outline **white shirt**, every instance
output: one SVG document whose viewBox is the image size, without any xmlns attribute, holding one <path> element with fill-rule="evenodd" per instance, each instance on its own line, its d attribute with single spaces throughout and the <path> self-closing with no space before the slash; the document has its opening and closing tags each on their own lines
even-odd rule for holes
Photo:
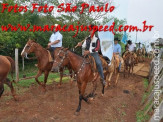
<svg viewBox="0 0 163 122">
<path fill-rule="evenodd" d="M 92 47 L 92 43 L 95 43 L 95 45 L 98 38 L 94 35 L 91 41 L 89 50 L 90 52 L 91 53 L 92 53 L 92 49 L 96 48 L 94 47 Z M 86 46 L 86 40 L 85 40 L 82 46 L 82 48 L 84 48 L 85 50 Z M 98 52 L 97 50 L 96 52 Z"/>
<path fill-rule="evenodd" d="M 57 40 L 61 40 L 56 44 L 50 46 L 52 47 L 62 47 L 62 40 L 63 36 L 61 35 L 59 31 L 58 30 L 55 34 L 53 33 L 50 38 L 49 40 L 51 43 Z"/>
<path fill-rule="evenodd" d="M 129 44 L 129 51 L 132 51 L 130 52 L 134 51 L 135 47 L 136 49 L 136 46 L 133 42 L 130 46 Z"/>
</svg>

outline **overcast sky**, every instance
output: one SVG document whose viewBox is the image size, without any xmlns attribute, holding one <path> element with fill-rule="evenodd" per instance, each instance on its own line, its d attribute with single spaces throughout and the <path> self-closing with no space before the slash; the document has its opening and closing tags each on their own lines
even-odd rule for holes
<svg viewBox="0 0 163 122">
<path fill-rule="evenodd" d="M 120 19 L 122 19 L 126 18 L 127 20 L 127 24 L 130 25 L 134 25 L 139 27 L 142 28 L 142 23 L 145 19 L 146 20 L 148 25 L 154 25 L 154 27 L 152 31 L 150 32 L 138 32 L 137 35 L 138 38 L 137 41 L 140 42 L 155 40 L 154 35 L 156 36 L 155 32 L 156 33 L 157 33 L 157 38 L 159 33 L 159 37 L 163 38 L 163 0 L 114 0 L 114 4 L 117 8 L 116 9 L 112 14 Z M 132 32 L 131 34 L 130 32 L 131 39 L 134 41 L 136 41 L 136 32 Z M 156 32 L 157 30 L 158 32 Z"/>
</svg>

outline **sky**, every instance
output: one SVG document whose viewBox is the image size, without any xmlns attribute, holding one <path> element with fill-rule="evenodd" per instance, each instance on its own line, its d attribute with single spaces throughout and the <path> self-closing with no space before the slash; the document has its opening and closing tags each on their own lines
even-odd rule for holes
<svg viewBox="0 0 163 122">
<path fill-rule="evenodd" d="M 120 19 L 122 19 L 126 18 L 127 22 L 127 25 L 133 25 L 142 28 L 143 24 L 141 23 L 146 20 L 148 22 L 145 24 L 150 25 L 154 25 L 154 27 L 151 32 L 147 31 L 148 32 L 138 32 L 137 35 L 137 42 L 141 42 L 152 41 L 156 40 L 157 37 L 163 38 L 163 18 L 162 14 L 163 10 L 163 0 L 114 0 L 114 4 L 116 8 L 114 12 L 110 14 Z M 136 32 L 132 32 L 128 34 L 132 37 L 130 39 L 134 42 L 136 42 Z"/>
</svg>

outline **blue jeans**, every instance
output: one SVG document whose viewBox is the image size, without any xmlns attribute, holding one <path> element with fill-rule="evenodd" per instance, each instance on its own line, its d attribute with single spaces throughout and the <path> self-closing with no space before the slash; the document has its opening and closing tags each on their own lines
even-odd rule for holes
<svg viewBox="0 0 163 122">
<path fill-rule="evenodd" d="M 95 60 L 97 68 L 102 80 L 104 80 L 104 77 L 102 64 L 99 56 L 97 52 L 93 53 L 91 53 L 91 56 L 93 56 Z"/>
</svg>

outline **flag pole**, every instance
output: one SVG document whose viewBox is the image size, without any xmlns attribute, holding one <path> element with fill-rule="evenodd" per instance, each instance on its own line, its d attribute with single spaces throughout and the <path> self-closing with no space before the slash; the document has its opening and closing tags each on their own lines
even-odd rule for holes
<svg viewBox="0 0 163 122">
<path fill-rule="evenodd" d="M 137 30 L 136 32 L 136 44 L 137 42 Z"/>
</svg>

